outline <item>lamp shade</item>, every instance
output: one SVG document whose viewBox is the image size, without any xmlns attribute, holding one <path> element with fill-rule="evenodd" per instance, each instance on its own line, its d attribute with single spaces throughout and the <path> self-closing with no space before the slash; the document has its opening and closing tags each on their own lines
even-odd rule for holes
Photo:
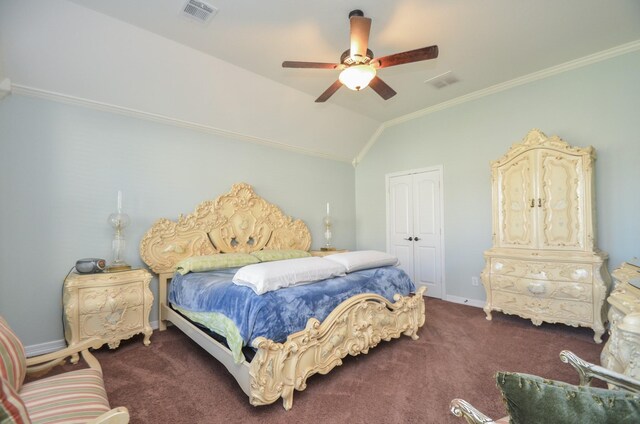
<svg viewBox="0 0 640 424">
<path fill-rule="evenodd" d="M 342 71 L 339 76 L 339 81 L 350 89 L 353 90 L 358 91 L 366 87 L 375 76 L 377 71 L 371 65 L 355 65 L 347 68 Z"/>
</svg>

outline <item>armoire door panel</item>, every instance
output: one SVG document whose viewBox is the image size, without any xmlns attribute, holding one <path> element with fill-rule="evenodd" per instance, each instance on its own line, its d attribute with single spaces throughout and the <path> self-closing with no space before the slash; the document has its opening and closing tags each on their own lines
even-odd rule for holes
<svg viewBox="0 0 640 424">
<path fill-rule="evenodd" d="M 542 152 L 540 160 L 541 168 L 541 182 L 540 199 L 538 211 L 541 215 L 540 238 L 541 243 L 540 248 L 580 250 L 584 248 L 584 188 L 581 182 L 584 181 L 581 158 L 557 153 Z"/>
<path fill-rule="evenodd" d="M 533 217 L 535 205 L 531 203 L 535 196 L 533 188 L 533 178 L 534 156 L 530 154 L 523 154 L 498 170 L 498 181 L 499 189 L 497 193 L 498 206 L 499 243 L 505 247 L 534 247 L 533 232 L 534 228 Z"/>
</svg>

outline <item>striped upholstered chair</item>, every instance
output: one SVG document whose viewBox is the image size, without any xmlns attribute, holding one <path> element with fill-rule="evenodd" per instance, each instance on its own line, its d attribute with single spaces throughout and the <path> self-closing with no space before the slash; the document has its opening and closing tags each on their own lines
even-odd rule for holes
<svg viewBox="0 0 640 424">
<path fill-rule="evenodd" d="M 2 317 L 0 317 L 0 423 L 14 424 L 33 423 L 97 423 L 126 424 L 129 420 L 128 411 L 123 407 L 111 409 L 108 402 L 99 363 L 87 350 L 96 342 L 89 340 L 71 349 L 67 348 L 57 352 L 27 359 L 23 346 Z M 80 352 L 90 368 L 81 369 L 24 383 L 27 374 L 36 376 L 48 372 L 51 368 L 64 362 L 66 357 Z"/>
</svg>

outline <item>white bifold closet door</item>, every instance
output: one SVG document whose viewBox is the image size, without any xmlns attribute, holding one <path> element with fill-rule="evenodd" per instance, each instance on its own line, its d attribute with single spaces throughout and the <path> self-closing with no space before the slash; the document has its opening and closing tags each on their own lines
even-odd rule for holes
<svg viewBox="0 0 640 424">
<path fill-rule="evenodd" d="M 400 175 L 394 174 L 388 177 L 388 251 L 399 258 L 401 267 L 412 279 L 417 287 L 427 286 L 427 295 L 432 297 L 443 298 L 442 275 L 442 221 L 441 212 L 442 208 L 441 177 L 441 169 L 436 169 Z"/>
</svg>

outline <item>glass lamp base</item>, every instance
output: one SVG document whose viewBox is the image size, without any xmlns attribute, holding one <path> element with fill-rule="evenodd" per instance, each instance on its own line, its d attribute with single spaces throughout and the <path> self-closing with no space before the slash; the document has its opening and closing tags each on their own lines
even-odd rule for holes
<svg viewBox="0 0 640 424">
<path fill-rule="evenodd" d="M 334 247 L 321 247 L 320 250 L 323 251 L 334 251 L 337 249 Z"/>
<path fill-rule="evenodd" d="M 113 265 L 109 265 L 106 269 L 106 272 L 117 272 L 121 271 L 130 270 L 131 266 L 127 264 L 111 264 Z"/>
</svg>

